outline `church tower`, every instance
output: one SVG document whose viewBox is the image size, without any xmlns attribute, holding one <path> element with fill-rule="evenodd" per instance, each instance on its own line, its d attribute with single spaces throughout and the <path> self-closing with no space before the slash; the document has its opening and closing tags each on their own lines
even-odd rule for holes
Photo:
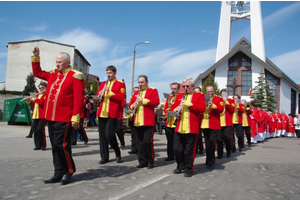
<svg viewBox="0 0 300 200">
<path fill-rule="evenodd" d="M 230 49 L 231 27 L 232 22 L 241 19 L 250 20 L 251 40 L 251 52 L 263 61 L 266 61 L 265 53 L 264 40 L 262 20 L 261 9 L 261 5 L 259 1 L 222 1 L 220 20 L 217 50 L 216 58 L 216 62 L 229 53 Z"/>
</svg>

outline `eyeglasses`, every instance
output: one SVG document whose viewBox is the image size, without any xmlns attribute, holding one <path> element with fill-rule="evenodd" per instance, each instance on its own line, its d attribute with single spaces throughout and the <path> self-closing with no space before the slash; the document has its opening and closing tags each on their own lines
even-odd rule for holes
<svg viewBox="0 0 300 200">
<path fill-rule="evenodd" d="M 187 88 L 188 88 L 192 85 L 182 85 L 182 87 Z"/>
<path fill-rule="evenodd" d="M 40 90 L 44 88 L 45 87 L 39 87 Z"/>
</svg>

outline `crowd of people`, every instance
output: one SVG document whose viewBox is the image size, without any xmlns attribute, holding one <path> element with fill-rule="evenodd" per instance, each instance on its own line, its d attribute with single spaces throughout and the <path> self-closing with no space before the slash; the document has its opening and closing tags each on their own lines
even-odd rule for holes
<svg viewBox="0 0 300 200">
<path fill-rule="evenodd" d="M 184 173 L 184 177 L 192 177 L 194 170 L 194 161 L 196 153 L 202 154 L 205 149 L 207 167 L 211 167 L 216 163 L 215 152 L 217 152 L 217 159 L 222 159 L 225 143 L 226 156 L 230 157 L 236 150 L 242 151 L 244 147 L 244 141 L 245 135 L 249 147 L 254 143 L 261 142 L 270 137 L 300 137 L 300 121 L 298 113 L 293 119 L 291 115 L 286 116 L 283 110 L 280 114 L 276 109 L 274 114 L 240 99 L 238 94 L 229 99 L 227 89 L 221 89 L 220 96 L 216 95 L 214 87 L 210 85 L 206 87 L 206 95 L 200 92 L 201 88 L 195 86 L 193 79 L 189 76 L 182 80 L 183 93 L 179 93 L 180 84 L 176 82 L 170 84 L 171 88 L 171 93 L 163 105 L 160 101 L 157 89 L 148 85 L 148 77 L 141 74 L 138 78 L 138 87 L 134 87 L 134 92 L 130 99 L 126 113 L 131 127 L 131 150 L 128 154 L 137 154 L 138 168 L 154 168 L 154 151 L 153 138 L 156 125 L 164 121 L 165 132 L 167 140 L 167 157 L 165 161 L 175 160 L 177 165 L 172 173 L 177 174 Z M 88 143 L 88 137 L 84 129 L 92 118 L 92 124 L 97 118 L 99 137 L 100 160 L 99 164 L 103 165 L 109 162 L 109 148 L 113 149 L 116 163 L 122 163 L 122 158 L 120 148 L 124 149 L 125 144 L 123 127 L 123 110 L 126 103 L 126 84 L 116 78 L 117 68 L 111 65 L 106 68 L 107 80 L 102 82 L 94 99 L 85 92 L 85 85 L 82 73 L 71 68 L 70 55 L 64 52 L 58 54 L 56 58 L 56 68 L 48 72 L 42 70 L 40 64 L 40 49 L 35 47 L 31 58 L 33 75 L 47 82 L 42 82 L 39 86 L 40 92 L 34 98 L 28 97 L 26 101 L 34 107 L 32 130 L 34 136 L 35 150 L 45 150 L 46 146 L 45 133 L 45 126 L 47 122 L 52 151 L 54 171 L 53 177 L 44 181 L 46 184 L 60 182 L 64 184 L 68 184 L 76 170 L 70 147 L 74 142 L 74 137 Z M 117 142 L 117 135 L 120 141 L 121 147 Z M 162 135 L 161 126 L 158 131 Z M 159 118 L 154 117 L 159 112 Z"/>
</svg>

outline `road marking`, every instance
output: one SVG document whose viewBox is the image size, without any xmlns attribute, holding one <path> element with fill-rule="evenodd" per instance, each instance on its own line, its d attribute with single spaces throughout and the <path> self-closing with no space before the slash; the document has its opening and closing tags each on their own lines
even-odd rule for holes
<svg viewBox="0 0 300 200">
<path fill-rule="evenodd" d="M 166 174 L 161 176 L 146 182 L 139 185 L 135 186 L 135 188 L 122 194 L 118 195 L 114 197 L 109 198 L 109 200 L 118 200 L 127 196 L 135 192 L 148 186 L 165 178 L 169 176 L 170 176 L 170 174 Z"/>
</svg>

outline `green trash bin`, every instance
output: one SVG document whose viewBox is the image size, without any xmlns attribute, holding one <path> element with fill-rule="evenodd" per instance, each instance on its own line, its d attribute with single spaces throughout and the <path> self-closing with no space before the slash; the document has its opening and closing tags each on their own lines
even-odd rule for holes
<svg viewBox="0 0 300 200">
<path fill-rule="evenodd" d="M 30 125 L 32 120 L 31 117 L 30 111 L 30 107 L 26 102 L 26 100 L 20 101 L 24 98 L 12 98 L 14 99 L 10 99 L 4 100 L 3 119 L 3 121 L 7 121 L 9 123 L 7 124 L 25 123 L 28 125 Z"/>
</svg>

